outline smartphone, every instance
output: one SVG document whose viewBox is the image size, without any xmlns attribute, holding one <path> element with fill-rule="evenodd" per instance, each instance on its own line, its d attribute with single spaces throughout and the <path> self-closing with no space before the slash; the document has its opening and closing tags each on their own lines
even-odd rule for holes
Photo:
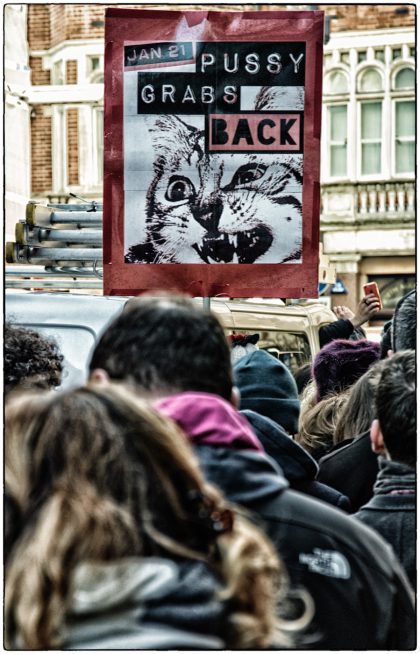
<svg viewBox="0 0 420 654">
<path fill-rule="evenodd" d="M 375 295 L 379 302 L 380 307 L 378 308 L 382 309 L 382 303 L 380 293 L 376 282 L 372 282 L 364 285 L 363 286 L 364 295 L 372 294 L 373 293 Z"/>
</svg>

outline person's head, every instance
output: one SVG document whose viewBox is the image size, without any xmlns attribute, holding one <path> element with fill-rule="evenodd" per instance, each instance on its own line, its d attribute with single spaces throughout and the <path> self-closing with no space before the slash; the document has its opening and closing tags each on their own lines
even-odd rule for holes
<svg viewBox="0 0 420 654">
<path fill-rule="evenodd" d="M 364 339 L 356 341 L 351 341 L 343 339 L 336 339 L 327 344 L 316 354 L 313 365 L 312 372 L 316 384 L 318 401 L 333 393 L 339 393 L 349 387 L 367 371 L 369 367 L 380 358 L 380 344 Z"/>
<path fill-rule="evenodd" d="M 388 353 L 392 348 L 392 342 L 391 338 L 392 330 L 391 328 L 392 324 L 392 320 L 388 320 L 383 326 L 380 341 L 380 360 L 384 359 L 388 357 Z"/>
<path fill-rule="evenodd" d="M 415 467 L 416 460 L 416 376 L 415 353 L 413 349 L 396 353 L 391 357 L 384 361 L 380 377 L 375 392 L 376 418 L 372 423 L 371 432 L 372 449 L 378 454 L 387 455 L 393 460 Z"/>
<path fill-rule="evenodd" d="M 259 339 L 259 334 L 257 333 L 252 334 L 238 333 L 234 333 L 230 335 L 231 349 L 231 361 L 233 365 L 243 357 L 259 349 L 257 344 Z"/>
<path fill-rule="evenodd" d="M 345 439 L 353 438 L 366 432 L 370 429 L 372 421 L 376 416 L 375 405 L 375 397 L 376 387 L 380 377 L 383 366 L 383 361 L 379 361 L 371 366 L 367 372 L 350 388 L 348 398 L 343 407 L 337 422 L 334 438 L 334 443 L 338 443 Z"/>
<path fill-rule="evenodd" d="M 297 432 L 300 407 L 296 383 L 292 375 L 286 366 L 272 355 L 263 350 L 257 350 L 240 359 L 234 366 L 234 377 L 236 385 L 240 391 L 240 408 L 244 410 L 252 410 L 270 418 L 283 427 L 288 433 L 293 435 Z"/>
<path fill-rule="evenodd" d="M 95 347 L 90 363 L 91 376 L 95 378 L 95 371 L 104 370 L 111 379 L 131 381 L 146 394 L 169 394 L 186 391 L 208 392 L 219 395 L 225 399 L 231 400 L 232 390 L 232 376 L 229 345 L 222 326 L 214 314 L 205 311 L 193 301 L 185 297 L 167 295 L 155 298 L 145 296 L 128 301 L 122 313 L 108 326 Z"/>
<path fill-rule="evenodd" d="M 311 400 L 311 396 L 308 391 L 307 402 L 302 402 L 302 408 L 299 420 L 299 429 L 295 438 L 297 442 L 316 458 L 326 452 L 335 444 L 334 437 L 338 421 L 342 410 L 347 400 L 349 391 L 345 390 L 339 394 L 331 394 L 315 404 Z"/>
<path fill-rule="evenodd" d="M 13 644 L 18 633 L 26 649 L 58 648 L 62 639 L 66 611 L 71 593 L 72 574 L 79 563 L 112 561 L 127 556 L 159 556 L 206 560 L 220 578 L 224 597 L 231 608 L 226 636 L 228 642 L 238 647 L 267 647 L 278 626 L 275 609 L 275 587 L 287 588 L 287 577 L 271 544 L 263 534 L 232 509 L 217 490 L 206 483 L 196 459 L 185 437 L 173 423 L 130 393 L 127 388 L 105 383 L 58 394 L 29 392 L 12 398 L 6 409 L 6 430 L 5 467 L 6 491 L 18 507 L 20 522 L 6 566 L 5 608 L 7 640 Z"/>
<path fill-rule="evenodd" d="M 312 366 L 310 362 L 307 362 L 299 367 L 293 374 L 295 379 L 298 391 L 299 396 L 301 396 L 312 378 Z"/>
<path fill-rule="evenodd" d="M 396 307 L 392 321 L 391 334 L 392 348 L 393 352 L 397 352 L 401 350 L 416 349 L 416 325 L 417 321 L 416 310 L 416 290 L 412 290 L 400 299 Z"/>
<path fill-rule="evenodd" d="M 6 322 L 4 332 L 4 385 L 6 394 L 15 389 L 25 389 L 36 388 L 51 389 L 60 385 L 63 368 L 63 358 L 55 342 L 30 329 L 12 323 Z"/>
</svg>

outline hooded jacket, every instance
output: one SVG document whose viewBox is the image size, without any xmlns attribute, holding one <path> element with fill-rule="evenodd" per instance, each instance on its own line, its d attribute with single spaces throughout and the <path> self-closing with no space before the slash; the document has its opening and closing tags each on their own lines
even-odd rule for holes
<svg viewBox="0 0 420 654">
<path fill-rule="evenodd" d="M 338 507 L 345 511 L 350 511 L 350 504 L 348 498 L 338 492 L 314 480 L 318 471 L 318 466 L 314 459 L 297 443 L 287 434 L 297 433 L 300 407 L 296 382 L 287 367 L 270 354 L 262 350 L 257 350 L 238 360 L 234 366 L 235 381 L 241 393 L 241 412 L 248 420 L 266 452 L 277 462 L 293 489 L 312 495 Z"/>
<path fill-rule="evenodd" d="M 326 504 L 289 489 L 276 464 L 249 442 L 247 447 L 238 431 L 237 413 L 233 407 L 219 397 L 204 393 L 182 393 L 154 403 L 158 410 L 177 421 L 181 427 L 187 423 L 194 426 L 194 448 L 199 457 L 207 479 L 221 489 L 229 499 L 249 509 L 271 538 L 287 568 L 293 585 L 306 587 L 315 602 L 315 614 L 311 632 L 311 649 L 411 649 L 415 647 L 415 616 L 412 592 L 406 577 L 391 548 L 374 531 L 352 518 Z M 206 439 L 213 433 L 213 444 L 201 442 L 199 437 L 200 427 L 201 401 L 207 405 Z M 232 426 L 227 442 L 218 437 L 220 425 L 220 403 L 224 404 L 224 423 Z M 213 423 L 210 430 L 210 401 L 214 407 Z"/>
<path fill-rule="evenodd" d="M 246 410 L 240 412 L 250 423 L 258 437 L 266 453 L 272 457 L 279 465 L 291 488 L 322 500 L 337 507 L 346 512 L 350 512 L 350 503 L 347 497 L 338 491 L 316 480 L 316 476 L 318 472 L 318 463 L 274 421 L 253 411 Z"/>
<path fill-rule="evenodd" d="M 92 649 L 105 650 L 125 649 L 134 650 L 203 649 L 224 649 L 222 634 L 225 608 L 215 595 L 220 585 L 204 563 L 187 561 L 177 562 L 157 557 L 142 559 L 131 557 L 107 563 L 84 563 L 77 566 L 73 574 L 73 593 L 65 625 L 64 649 L 88 650 Z"/>
<path fill-rule="evenodd" d="M 379 533 L 391 544 L 398 558 L 402 563 L 413 588 L 416 588 L 416 474 L 413 468 L 405 464 L 379 457 L 379 471 L 374 488 L 374 494 L 370 501 L 357 512 L 354 517 L 373 528 Z"/>
</svg>

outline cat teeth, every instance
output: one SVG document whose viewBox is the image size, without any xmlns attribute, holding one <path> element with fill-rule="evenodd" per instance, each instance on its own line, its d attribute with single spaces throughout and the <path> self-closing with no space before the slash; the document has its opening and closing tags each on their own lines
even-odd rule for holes
<svg viewBox="0 0 420 654">
<path fill-rule="evenodd" d="M 233 246 L 236 250 L 238 246 L 238 235 L 237 233 L 235 234 L 226 234 L 226 237 L 228 241 L 229 245 Z"/>
</svg>

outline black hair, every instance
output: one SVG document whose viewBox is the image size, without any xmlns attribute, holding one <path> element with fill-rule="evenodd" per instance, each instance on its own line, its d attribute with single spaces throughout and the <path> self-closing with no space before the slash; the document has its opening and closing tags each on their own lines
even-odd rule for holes
<svg viewBox="0 0 420 654">
<path fill-rule="evenodd" d="M 43 336 L 37 332 L 21 326 L 7 322 L 5 326 L 4 337 L 4 384 L 6 394 L 16 388 L 40 388 L 49 389 L 60 385 L 63 368 L 63 357 L 56 343 L 52 340 Z"/>
<path fill-rule="evenodd" d="M 295 380 L 297 385 L 299 397 L 301 395 L 312 378 L 312 364 L 309 362 L 301 365 L 293 374 Z"/>
<path fill-rule="evenodd" d="M 380 351 L 380 360 L 387 358 L 388 354 L 388 351 L 392 349 L 392 341 L 391 337 L 392 331 L 392 320 L 388 320 L 383 326 L 380 343 L 381 350 Z"/>
<path fill-rule="evenodd" d="M 397 304 L 392 322 L 392 348 L 395 353 L 401 350 L 416 349 L 416 290 L 414 289 L 401 298 Z"/>
<path fill-rule="evenodd" d="M 122 312 L 108 327 L 99 339 L 90 361 L 90 371 L 99 368 L 104 369 L 112 379 L 132 381 L 139 387 L 150 392 L 173 392 L 192 391 L 213 393 L 230 400 L 232 388 L 232 376 L 229 345 L 222 326 L 214 314 L 204 310 L 189 298 L 169 295 L 156 298 L 148 297 L 136 298 L 127 302 Z"/>
<path fill-rule="evenodd" d="M 395 354 L 384 362 L 382 371 L 375 395 L 377 416 L 386 448 L 392 459 L 415 467 L 416 458 L 416 382 L 415 353 L 412 349 Z"/>
</svg>

